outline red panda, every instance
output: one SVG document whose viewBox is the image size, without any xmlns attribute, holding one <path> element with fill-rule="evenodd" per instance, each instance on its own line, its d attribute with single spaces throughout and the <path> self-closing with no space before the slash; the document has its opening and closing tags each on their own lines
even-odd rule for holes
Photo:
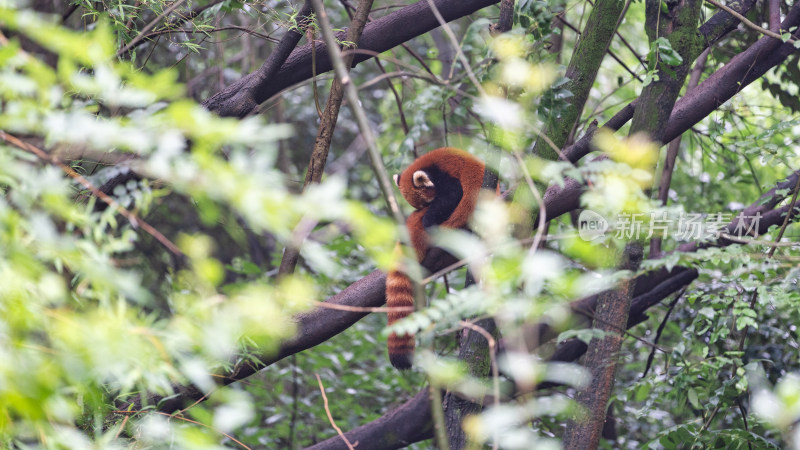
<svg viewBox="0 0 800 450">
<path fill-rule="evenodd" d="M 465 151 L 453 148 L 439 148 L 420 157 L 401 173 L 393 177 L 403 197 L 416 209 L 407 219 L 406 224 L 418 261 L 422 261 L 429 248 L 427 229 L 434 226 L 453 228 L 461 228 L 466 226 L 475 208 L 483 180 L 485 167 L 484 163 Z M 402 270 L 396 269 L 389 272 L 386 279 L 386 302 L 388 307 L 414 307 L 413 286 L 408 276 Z M 408 334 L 400 336 L 393 332 L 388 338 L 388 351 L 391 364 L 398 369 L 409 369 L 412 365 L 415 343 L 414 336 Z M 389 325 L 409 315 L 409 312 L 389 312 L 388 317 Z"/>
</svg>

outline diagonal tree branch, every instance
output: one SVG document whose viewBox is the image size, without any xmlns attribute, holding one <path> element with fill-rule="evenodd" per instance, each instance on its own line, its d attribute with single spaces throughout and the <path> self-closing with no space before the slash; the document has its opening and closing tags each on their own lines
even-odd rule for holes
<svg viewBox="0 0 800 450">
<path fill-rule="evenodd" d="M 303 36 L 300 30 L 289 29 L 285 34 L 276 48 L 270 55 L 260 68 L 246 77 L 250 81 L 246 83 L 237 82 L 203 102 L 203 106 L 221 116 L 243 118 L 256 108 L 260 103 L 257 88 L 262 85 L 270 83 L 284 63 L 292 54 L 297 44 Z M 306 1 L 297 15 L 296 22 L 299 28 L 305 28 L 307 22 L 312 11 L 310 1 Z"/>
<path fill-rule="evenodd" d="M 387 450 L 403 448 L 412 443 L 429 439 L 433 436 L 429 389 L 425 388 L 401 406 L 387 413 L 378 419 L 349 431 L 345 435 L 349 441 L 362 444 L 357 448 L 365 448 Z M 346 449 L 340 436 L 335 436 L 306 448 L 306 450 L 333 450 Z"/>
<path fill-rule="evenodd" d="M 558 149 L 563 147 L 580 117 L 585 105 L 601 64 L 613 38 L 625 7 L 625 0 L 597 0 L 592 8 L 584 30 L 580 33 L 579 38 L 564 76 L 569 80 L 565 86 L 573 95 L 566 100 L 568 104 L 563 113 L 547 122 L 544 134 L 554 145 Z M 534 146 L 534 154 L 548 160 L 556 160 L 558 156 L 556 149 L 549 146 L 540 138 Z"/>
<path fill-rule="evenodd" d="M 208 109 L 222 116 L 243 117 L 248 114 L 258 105 L 288 87 L 311 78 L 312 46 L 308 44 L 295 50 L 281 66 L 279 71 L 267 73 L 264 67 L 270 65 L 271 57 L 259 70 L 244 77 L 208 99 L 202 104 Z M 379 54 L 438 27 L 439 23 L 433 15 L 427 0 L 421 0 L 367 24 L 357 45 L 359 49 L 368 50 L 375 53 L 360 53 L 354 56 L 353 66 L 372 57 L 371 54 Z M 466 16 L 498 2 L 500 0 L 435 0 L 435 4 L 447 22 Z M 332 64 L 325 46 L 320 44 L 316 48 L 316 70 L 318 74 L 332 70 Z M 339 32 L 336 39 L 344 39 L 345 32 Z"/>
</svg>

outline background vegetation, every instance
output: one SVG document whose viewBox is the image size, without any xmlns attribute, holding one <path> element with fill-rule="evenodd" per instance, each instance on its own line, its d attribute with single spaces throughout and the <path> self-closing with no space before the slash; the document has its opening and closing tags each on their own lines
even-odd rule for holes
<svg viewBox="0 0 800 450">
<path fill-rule="evenodd" d="M 0 446 L 11 448 L 349 448 L 533 448 L 762 448 L 799 446 L 800 388 L 797 324 L 800 320 L 797 208 L 800 127 L 799 6 L 791 0 L 721 4 L 690 1 L 436 0 L 381 2 L 329 1 L 323 6 L 347 58 L 353 58 L 350 83 L 334 82 L 327 24 L 318 4 L 276 1 L 12 1 L 0 2 Z M 416 369 L 401 374 L 388 365 L 382 271 L 391 265 L 394 244 L 403 238 L 383 175 L 400 171 L 418 155 L 441 146 L 461 147 L 481 157 L 498 174 L 501 196 L 487 195 L 478 208 L 471 231 L 437 232 L 435 241 L 472 270 L 473 284 L 462 267 L 424 282 L 429 305 L 394 328 L 418 334 Z M 609 231 L 591 242 L 577 236 L 588 210 L 609 221 Z M 454 261 L 439 253 L 424 262 L 432 273 Z M 670 222 L 666 233 L 651 233 L 650 218 Z M 647 218 L 640 234 L 628 233 L 632 217 Z M 699 234 L 676 233 L 691 215 Z"/>
</svg>

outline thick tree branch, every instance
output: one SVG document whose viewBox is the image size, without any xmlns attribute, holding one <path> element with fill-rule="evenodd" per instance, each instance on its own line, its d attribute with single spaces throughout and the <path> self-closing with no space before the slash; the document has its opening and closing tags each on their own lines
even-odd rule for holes
<svg viewBox="0 0 800 450">
<path fill-rule="evenodd" d="M 429 439 L 433 436 L 430 409 L 430 401 L 429 390 L 425 388 L 407 402 L 376 420 L 345 433 L 345 437 L 352 442 L 357 442 L 361 444 L 356 448 L 390 450 L 403 448 L 412 443 Z M 339 436 L 334 436 L 305 449 L 309 450 L 346 450 L 347 448 Z"/>
<path fill-rule="evenodd" d="M 258 105 L 288 87 L 310 79 L 312 75 L 311 65 L 312 51 L 311 44 L 295 49 L 276 73 L 266 71 L 265 67 L 272 68 L 272 54 L 259 71 L 251 73 L 205 101 L 203 105 L 210 110 L 222 116 L 244 117 Z M 427 0 L 422 0 L 367 24 L 361 37 L 358 42 L 358 48 L 376 53 L 360 53 L 355 56 L 352 66 L 423 34 L 439 26 L 438 22 L 432 13 Z M 466 16 L 498 2 L 500 0 L 436 0 L 435 4 L 447 22 Z M 316 70 L 319 74 L 332 70 L 332 65 L 325 45 L 316 45 Z M 346 32 L 339 32 L 336 38 L 343 39 Z"/>
<path fill-rule="evenodd" d="M 636 281 L 630 278 L 622 281 L 618 288 L 599 294 L 593 328 L 605 331 L 604 337 L 591 339 L 583 365 L 591 373 L 591 382 L 576 394 L 575 400 L 586 408 L 586 415 L 567 422 L 563 440 L 565 448 L 597 448 L 602 432 L 609 399 L 613 388 L 618 357 L 624 336 L 618 326 L 626 324 Z M 623 254 L 621 270 L 637 271 L 643 256 L 641 243 L 632 242 L 627 245 Z"/>
<path fill-rule="evenodd" d="M 318 308 L 296 317 L 298 331 L 293 338 L 283 342 L 277 354 L 262 355 L 257 364 L 246 361 L 238 363 L 231 372 L 222 374 L 218 381 L 220 385 L 226 385 L 251 376 L 263 368 L 294 354 L 315 346 L 342 332 L 369 313 Z M 338 294 L 328 299 L 325 303 L 359 307 L 377 307 L 385 304 L 385 274 L 377 270 L 352 284 Z M 180 409 L 193 401 L 203 398 L 205 394 L 193 386 L 175 386 L 176 394 L 166 399 L 162 396 L 150 396 L 149 404 L 158 404 L 158 411 L 171 412 Z M 141 409 L 140 399 L 133 399 L 134 409 Z"/>
<path fill-rule="evenodd" d="M 302 37 L 300 30 L 289 29 L 284 35 L 277 47 L 259 69 L 203 102 L 203 106 L 221 116 L 244 117 L 256 108 L 262 101 L 258 95 L 258 87 L 265 84 L 269 84 L 289 57 Z M 296 17 L 296 22 L 298 27 L 304 28 L 312 11 L 310 2 L 306 1 Z M 241 83 L 245 78 L 249 79 L 248 83 Z"/>
<path fill-rule="evenodd" d="M 663 206 L 667 206 L 671 181 L 681 143 L 681 136 L 678 136 L 669 143 L 665 159 L 661 171 L 660 179 L 658 187 L 658 198 Z M 705 67 L 707 58 L 710 52 L 710 48 L 706 48 L 696 60 L 687 84 L 686 93 L 695 88 L 699 82 L 700 77 Z M 661 253 L 661 238 L 655 236 L 650 243 L 650 253 L 651 257 L 655 256 Z"/>
</svg>

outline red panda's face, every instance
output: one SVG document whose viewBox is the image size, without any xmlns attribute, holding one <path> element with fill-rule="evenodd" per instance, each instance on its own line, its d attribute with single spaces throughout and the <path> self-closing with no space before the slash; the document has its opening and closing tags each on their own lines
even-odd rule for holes
<svg viewBox="0 0 800 450">
<path fill-rule="evenodd" d="M 435 186 L 430 176 L 423 170 L 418 170 L 409 174 L 407 170 L 394 176 L 395 182 L 404 198 L 416 209 L 420 209 L 429 205 L 434 199 L 436 195 L 436 191 Z"/>
</svg>

